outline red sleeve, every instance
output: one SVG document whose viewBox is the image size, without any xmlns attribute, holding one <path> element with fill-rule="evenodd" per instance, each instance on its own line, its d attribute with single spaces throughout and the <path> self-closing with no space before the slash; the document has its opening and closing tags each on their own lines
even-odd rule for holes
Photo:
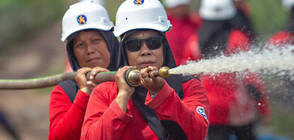
<svg viewBox="0 0 294 140">
<path fill-rule="evenodd" d="M 288 44 L 294 44 L 294 35 L 290 32 L 284 31 L 280 31 L 282 32 L 279 32 L 275 34 L 269 39 L 268 43 L 268 47 L 269 49 L 273 49 L 273 47 L 281 47 Z"/>
<path fill-rule="evenodd" d="M 196 79 L 193 79 L 189 81 L 182 84 L 183 88 L 184 96 L 182 101 L 172 88 L 166 83 L 160 92 L 153 98 L 151 98 L 148 92 L 145 103 L 150 107 L 155 110 L 160 120 L 171 120 L 179 124 L 186 134 L 188 139 L 205 139 L 208 129 L 209 124 L 207 119 L 209 114 L 209 105 L 208 98 L 205 91 L 204 87 L 201 85 L 200 81 Z"/>
<path fill-rule="evenodd" d="M 114 99 L 116 98 L 114 97 L 110 97 L 111 93 L 117 93 L 117 87 L 112 87 L 106 84 L 102 83 L 95 87 L 90 98 L 85 117 L 85 120 L 82 129 L 82 133 L 81 140 L 116 140 L 121 139 L 122 136 L 126 126 L 128 122 L 132 119 L 131 115 L 125 113 L 118 105 Z"/>
<path fill-rule="evenodd" d="M 233 30 L 230 34 L 230 36 L 228 42 L 228 46 L 225 52 L 225 54 L 230 55 L 228 54 L 233 54 L 241 52 L 249 51 L 250 49 L 250 39 L 242 32 L 237 30 Z"/>
<path fill-rule="evenodd" d="M 62 88 L 58 85 L 53 90 L 51 94 L 49 106 L 49 116 L 50 122 L 49 131 L 49 135 L 48 139 L 51 140 L 63 140 L 65 139 L 78 140 L 80 139 L 81 129 L 84 117 L 85 111 L 89 97 L 88 94 L 85 93 L 79 90 L 75 98 L 74 103 L 72 103 L 68 96 Z"/>
</svg>

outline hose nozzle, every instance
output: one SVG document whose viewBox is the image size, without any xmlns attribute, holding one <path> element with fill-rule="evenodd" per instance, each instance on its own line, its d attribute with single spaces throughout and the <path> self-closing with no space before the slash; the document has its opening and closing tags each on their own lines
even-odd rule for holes
<svg viewBox="0 0 294 140">
<path fill-rule="evenodd" d="M 132 69 L 128 69 L 125 76 L 126 81 L 128 85 L 132 87 L 136 87 L 140 85 L 141 83 L 139 78 L 140 76 L 140 70 L 136 68 L 130 68 Z M 159 76 L 163 78 L 167 78 L 171 75 L 168 72 L 168 71 L 170 68 L 166 66 L 161 67 L 159 70 L 150 71 L 152 72 L 156 75 L 154 76 Z"/>
</svg>

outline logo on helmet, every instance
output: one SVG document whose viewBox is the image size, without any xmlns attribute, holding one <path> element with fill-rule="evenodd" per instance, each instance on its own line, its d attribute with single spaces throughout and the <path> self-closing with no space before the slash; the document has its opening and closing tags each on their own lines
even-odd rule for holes
<svg viewBox="0 0 294 140">
<path fill-rule="evenodd" d="M 140 5 L 144 3 L 144 0 L 134 0 L 134 4 L 136 5 Z"/>
<path fill-rule="evenodd" d="M 80 25 L 85 24 L 86 24 L 87 20 L 87 17 L 84 15 L 80 15 L 77 17 L 77 21 Z"/>
</svg>

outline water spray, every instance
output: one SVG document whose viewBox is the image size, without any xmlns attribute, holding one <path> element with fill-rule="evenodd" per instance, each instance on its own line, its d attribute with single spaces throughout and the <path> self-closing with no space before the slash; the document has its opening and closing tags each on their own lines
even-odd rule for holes
<svg viewBox="0 0 294 140">
<path fill-rule="evenodd" d="M 33 89 L 44 88 L 54 86 L 63 81 L 68 80 L 74 80 L 76 75 L 76 72 L 67 72 L 69 73 L 65 73 L 46 77 L 30 79 L 10 80 L 0 80 L 0 90 L 3 89 Z M 126 81 L 130 86 L 135 87 L 140 85 L 141 83 L 139 78 L 140 76 L 140 70 L 136 68 L 130 68 L 126 73 L 125 77 Z M 114 81 L 114 76 L 115 78 L 116 71 L 113 71 L 109 72 L 101 72 L 96 75 L 94 79 L 94 83 L 98 83 L 97 84 L 108 81 Z M 162 67 L 158 70 L 151 71 L 156 75 L 154 76 L 159 76 L 163 78 L 168 78 L 170 74 L 169 73 L 169 68 L 165 66 L 163 67 Z M 90 75 L 89 72 L 86 76 L 88 80 L 90 76 Z"/>
<path fill-rule="evenodd" d="M 241 72 L 246 71 L 263 74 L 275 74 L 287 71 L 293 74 L 294 72 L 294 54 L 293 50 L 294 46 L 290 46 L 289 48 L 283 48 L 285 49 L 278 48 L 270 50 L 266 49 L 261 52 L 255 52 L 252 50 L 228 56 L 223 55 L 221 56 L 209 59 L 202 59 L 196 62 L 190 61 L 187 65 L 183 65 L 173 68 L 169 70 L 169 74 L 182 74 L 186 75 L 203 74 L 207 74 L 211 75 L 221 73 Z"/>
</svg>

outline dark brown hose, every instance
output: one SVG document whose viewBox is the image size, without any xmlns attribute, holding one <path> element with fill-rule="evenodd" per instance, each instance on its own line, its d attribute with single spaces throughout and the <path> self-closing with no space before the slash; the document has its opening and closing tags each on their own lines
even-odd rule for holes
<svg viewBox="0 0 294 140">
<path fill-rule="evenodd" d="M 68 80 L 74 80 L 76 75 L 76 72 L 67 72 L 69 73 L 65 73 L 51 76 L 39 78 L 29 79 L 22 80 L 24 79 L 18 79 L 12 80 L 10 79 L 0 80 L 0 89 L 16 89 L 14 90 L 21 89 L 31 89 L 44 88 L 54 86 L 63 81 Z M 102 72 L 97 74 L 94 80 L 95 83 L 100 83 L 106 81 L 112 81 L 114 80 L 114 76 L 116 72 Z M 89 79 L 89 74 L 87 74 L 87 79 Z"/>
<path fill-rule="evenodd" d="M 30 79 L 17 79 L 13 80 L 9 79 L 0 80 L 0 90 L 9 89 L 15 89 L 13 90 L 22 89 L 31 89 L 44 88 L 54 86 L 63 81 L 68 80 L 74 80 L 76 75 L 76 72 L 67 72 L 69 73 L 65 73 L 46 77 Z M 126 82 L 131 86 L 137 86 L 141 84 L 139 78 L 140 74 L 138 69 L 133 69 L 131 70 L 126 75 Z M 100 83 L 108 81 L 114 81 L 116 71 L 112 71 L 110 72 L 102 72 L 98 73 L 94 79 L 95 84 L 96 83 Z M 168 72 L 169 68 L 167 67 L 163 67 L 158 70 L 154 71 L 152 71 L 156 76 L 160 76 L 164 78 L 166 78 L 169 76 Z M 91 79 L 88 77 L 90 77 L 89 73 L 86 75 L 87 79 Z"/>
</svg>

